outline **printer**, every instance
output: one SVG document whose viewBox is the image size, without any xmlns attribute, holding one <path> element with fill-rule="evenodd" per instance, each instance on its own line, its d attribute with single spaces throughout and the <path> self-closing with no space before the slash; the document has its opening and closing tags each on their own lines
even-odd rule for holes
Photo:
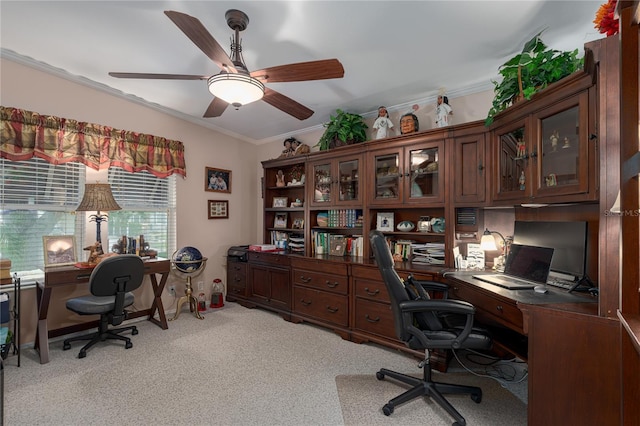
<svg viewBox="0 0 640 426">
<path fill-rule="evenodd" d="M 232 246 L 228 249 L 227 253 L 227 257 L 229 261 L 242 262 L 247 262 L 247 254 L 249 249 L 249 245 L 238 245 L 236 246 Z"/>
</svg>

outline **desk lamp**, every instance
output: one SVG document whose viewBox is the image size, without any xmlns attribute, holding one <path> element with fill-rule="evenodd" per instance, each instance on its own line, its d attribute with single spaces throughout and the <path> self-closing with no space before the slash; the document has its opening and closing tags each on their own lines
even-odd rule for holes
<svg viewBox="0 0 640 426">
<path fill-rule="evenodd" d="M 485 251 L 495 251 L 499 250 L 495 243 L 494 233 L 501 237 L 502 241 L 502 247 L 501 254 L 498 258 L 498 262 L 494 262 L 494 270 L 502 267 L 504 263 L 505 258 L 506 246 L 507 248 L 506 240 L 502 234 L 496 231 L 490 231 L 486 227 L 480 242 L 480 248 Z"/>
<path fill-rule="evenodd" d="M 91 222 L 96 222 L 96 242 L 100 243 L 98 249 L 102 255 L 101 231 L 100 226 L 102 222 L 108 220 L 108 215 L 99 213 L 102 212 L 121 210 L 121 208 L 117 203 L 114 198 L 109 184 L 93 183 L 95 184 L 85 184 L 85 189 L 84 196 L 80 204 L 75 211 L 96 211 L 97 213 L 89 216 Z"/>
</svg>

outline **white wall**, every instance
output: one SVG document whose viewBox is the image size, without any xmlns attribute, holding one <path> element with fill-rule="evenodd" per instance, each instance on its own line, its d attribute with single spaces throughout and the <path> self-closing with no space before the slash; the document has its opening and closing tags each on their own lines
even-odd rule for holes
<svg viewBox="0 0 640 426">
<path fill-rule="evenodd" d="M 204 281 L 208 293 L 214 278 L 220 278 L 226 283 L 225 256 L 228 246 L 256 241 L 256 229 L 253 225 L 258 217 L 259 182 L 258 171 L 255 166 L 259 159 L 253 145 L 179 119 L 152 109 L 77 83 L 4 59 L 0 59 L 0 101 L 3 106 L 14 107 L 50 115 L 109 126 L 120 129 L 150 134 L 184 142 L 187 177 L 177 179 L 177 196 L 178 208 L 177 231 L 178 247 L 189 245 L 196 247 L 209 259 L 204 273 L 192 282 Z M 232 194 L 205 192 L 205 179 L 204 174 L 206 166 L 232 170 Z M 230 219 L 207 219 L 207 203 L 209 199 L 229 200 Z M 88 182 L 106 181 L 105 174 L 88 174 Z M 182 284 L 181 278 L 171 277 L 172 281 Z M 95 229 L 93 225 L 87 224 L 88 229 Z"/>
</svg>

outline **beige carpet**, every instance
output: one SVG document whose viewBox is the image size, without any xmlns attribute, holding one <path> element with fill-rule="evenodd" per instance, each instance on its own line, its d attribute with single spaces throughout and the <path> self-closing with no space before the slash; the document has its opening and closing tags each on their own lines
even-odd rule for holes
<svg viewBox="0 0 640 426">
<path fill-rule="evenodd" d="M 387 377 L 383 381 L 376 380 L 375 373 L 370 375 L 340 375 L 335 378 L 345 426 L 365 425 L 369 426 L 382 425 L 451 425 L 454 419 L 436 404 L 428 398 L 416 399 L 396 407 L 393 413 L 387 417 L 382 412 L 383 405 L 410 387 Z M 470 374 L 449 374 L 434 373 L 434 380 L 443 382 L 456 383 L 482 387 L 483 397 L 481 404 L 474 403 L 469 396 L 457 395 L 446 396 L 449 401 L 465 418 L 468 425 L 514 426 L 527 424 L 527 409 L 525 404 L 493 379 L 474 376 Z"/>
</svg>

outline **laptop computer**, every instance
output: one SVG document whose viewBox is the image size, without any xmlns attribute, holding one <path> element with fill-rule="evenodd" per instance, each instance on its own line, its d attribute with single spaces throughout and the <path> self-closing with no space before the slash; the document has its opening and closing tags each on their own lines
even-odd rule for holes
<svg viewBox="0 0 640 426">
<path fill-rule="evenodd" d="M 484 275 L 473 275 L 473 278 L 505 288 L 510 289 L 532 289 L 538 285 L 545 285 L 549 274 L 552 257 L 554 252 L 554 248 L 532 246 L 517 244 L 512 244 L 506 262 L 504 272 Z"/>
</svg>

